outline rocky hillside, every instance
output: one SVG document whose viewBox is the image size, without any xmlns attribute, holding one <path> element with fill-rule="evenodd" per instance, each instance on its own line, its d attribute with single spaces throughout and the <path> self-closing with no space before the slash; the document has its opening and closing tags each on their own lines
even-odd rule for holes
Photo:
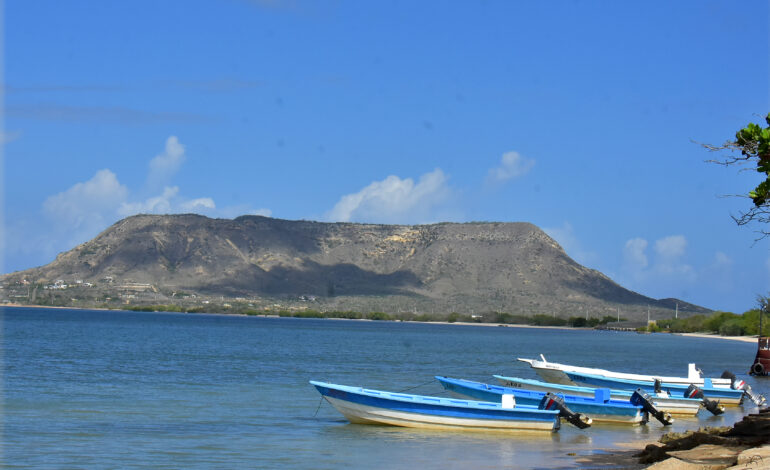
<svg viewBox="0 0 770 470">
<path fill-rule="evenodd" d="M 115 285 L 148 285 L 156 292 L 174 290 L 225 297 L 314 298 L 319 302 L 333 301 L 336 308 L 366 308 L 389 311 L 403 308 L 439 311 L 505 311 L 509 313 L 571 315 L 614 315 L 618 308 L 625 318 L 646 318 L 647 305 L 658 311 L 671 309 L 674 299 L 655 300 L 623 288 L 598 271 L 583 267 L 568 257 L 559 245 L 541 230 L 530 223 L 447 223 L 414 226 L 292 221 L 245 215 L 234 220 L 189 215 L 138 215 L 121 220 L 90 241 L 58 256 L 56 260 L 45 266 L 3 276 L 5 284 L 22 281 L 40 285 L 65 280 Z M 709 311 L 678 300 L 680 313 Z"/>
</svg>

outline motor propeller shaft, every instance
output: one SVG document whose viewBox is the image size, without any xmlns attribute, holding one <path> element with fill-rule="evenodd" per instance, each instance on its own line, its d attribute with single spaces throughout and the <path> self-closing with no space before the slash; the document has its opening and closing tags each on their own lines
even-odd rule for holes
<svg viewBox="0 0 770 470">
<path fill-rule="evenodd" d="M 724 371 L 721 377 L 726 378 L 731 380 L 731 388 L 737 390 L 743 390 L 745 395 L 756 405 L 760 407 L 764 407 L 767 406 L 767 401 L 763 395 L 754 392 L 750 386 L 744 381 L 737 378 L 731 371 Z"/>
<path fill-rule="evenodd" d="M 708 398 L 704 395 L 702 390 L 694 384 L 691 384 L 686 390 L 684 395 L 686 398 L 697 399 L 701 399 L 701 405 L 710 412 L 715 415 L 719 415 L 723 414 L 725 410 L 724 406 L 719 403 L 719 401 L 712 400 Z"/>
<path fill-rule="evenodd" d="M 581 429 L 584 429 L 590 427 L 592 423 L 592 419 L 589 417 L 580 413 L 575 413 L 567 407 L 562 398 L 550 392 L 549 392 L 543 397 L 538 408 L 548 410 L 559 410 L 559 416 L 565 418 L 568 422 Z"/>
<path fill-rule="evenodd" d="M 670 425 L 675 421 L 669 413 L 660 411 L 654 406 L 652 398 L 645 391 L 639 388 L 631 395 L 630 401 L 633 405 L 642 407 L 643 410 L 648 414 L 653 416 L 664 425 Z"/>
</svg>

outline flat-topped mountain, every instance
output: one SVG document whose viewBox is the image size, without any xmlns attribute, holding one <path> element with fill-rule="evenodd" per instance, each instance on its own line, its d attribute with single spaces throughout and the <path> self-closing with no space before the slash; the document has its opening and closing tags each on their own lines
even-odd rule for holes
<svg viewBox="0 0 770 470">
<path fill-rule="evenodd" d="M 618 308 L 625 318 L 646 316 L 648 305 L 655 310 L 670 310 L 677 301 L 680 312 L 704 313 L 710 310 L 671 299 L 655 300 L 623 288 L 598 271 L 584 267 L 572 260 L 552 238 L 530 223 L 446 223 L 413 226 L 293 221 L 246 215 L 235 219 L 213 219 L 198 215 L 137 215 L 121 220 L 90 241 L 58 256 L 51 264 L 6 275 L 3 282 L 53 283 L 64 278 L 91 284 L 108 280 L 116 284 L 147 285 L 157 292 L 172 290 L 227 297 L 315 298 L 324 301 L 333 299 L 337 307 L 353 306 L 381 310 L 412 309 L 465 312 L 500 311 L 521 314 L 587 315 L 614 315 Z"/>
</svg>

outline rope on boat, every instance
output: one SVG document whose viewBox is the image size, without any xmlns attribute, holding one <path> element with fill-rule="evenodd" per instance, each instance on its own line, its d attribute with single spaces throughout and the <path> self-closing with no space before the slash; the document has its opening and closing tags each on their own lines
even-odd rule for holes
<svg viewBox="0 0 770 470">
<path fill-rule="evenodd" d="M 313 416 L 313 418 L 317 418 L 316 417 L 324 400 L 323 396 L 321 396 L 318 406 Z"/>
<path fill-rule="evenodd" d="M 402 393 L 408 391 L 427 385 L 436 383 L 435 380 L 431 380 L 429 381 L 412 387 L 406 388 L 397 392 L 398 393 Z"/>
</svg>

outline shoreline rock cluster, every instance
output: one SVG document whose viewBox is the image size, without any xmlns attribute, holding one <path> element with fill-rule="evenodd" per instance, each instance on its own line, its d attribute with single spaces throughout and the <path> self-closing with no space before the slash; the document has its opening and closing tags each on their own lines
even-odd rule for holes
<svg viewBox="0 0 770 470">
<path fill-rule="evenodd" d="M 770 469 L 770 408 L 747 416 L 730 427 L 710 427 L 682 433 L 668 433 L 660 439 L 662 445 L 648 444 L 643 451 L 634 455 L 640 464 L 651 464 L 647 469 L 660 470 L 697 470 L 746 469 Z"/>
</svg>

